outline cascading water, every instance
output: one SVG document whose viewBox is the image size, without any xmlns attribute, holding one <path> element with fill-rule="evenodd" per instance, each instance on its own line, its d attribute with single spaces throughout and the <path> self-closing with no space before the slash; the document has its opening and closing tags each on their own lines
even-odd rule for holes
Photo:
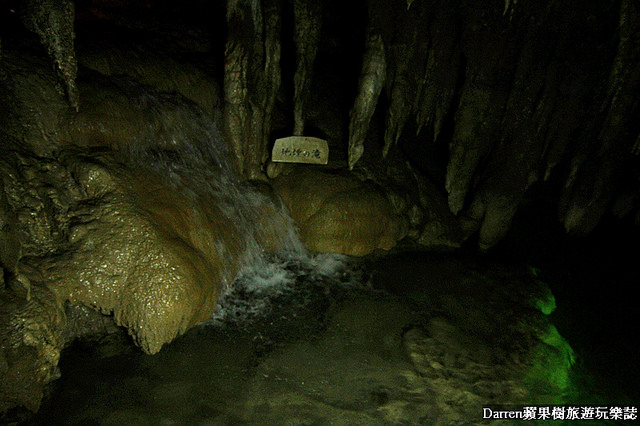
<svg viewBox="0 0 640 426">
<path fill-rule="evenodd" d="M 212 204 L 240 230 L 241 241 L 232 241 L 233 248 L 226 245 L 230 242 L 219 239 L 215 242 L 215 248 L 225 262 L 227 268 L 237 274 L 222 274 L 223 281 L 217 308 L 207 325 L 258 317 L 269 311 L 272 297 L 293 292 L 301 279 L 316 283 L 328 282 L 359 285 L 363 280 L 362 271 L 355 260 L 336 254 L 311 254 L 301 242 L 296 226 L 280 199 L 263 183 L 248 183 L 240 181 L 233 166 L 229 151 L 216 125 L 217 117 L 208 117 L 194 105 L 175 95 L 159 93 L 126 79 L 115 79 L 118 85 L 137 106 L 153 116 L 150 126 L 125 147 L 122 158 L 132 168 L 143 168 L 158 176 L 176 191 L 186 196 L 204 209 Z M 311 302 L 303 298 L 298 300 L 300 307 Z"/>
<path fill-rule="evenodd" d="M 119 79 L 118 84 L 135 104 L 154 115 L 153 125 L 127 145 L 122 158 L 133 168 L 145 168 L 162 179 L 172 188 L 202 206 L 214 205 L 240 230 L 241 240 L 232 242 L 241 246 L 239 259 L 236 250 L 231 250 L 220 240 L 216 242 L 216 250 L 226 262 L 257 271 L 268 268 L 268 257 L 273 254 L 283 258 L 309 258 L 310 254 L 302 244 L 295 225 L 283 204 L 266 184 L 241 182 L 233 166 L 229 151 L 217 127 L 217 117 L 209 117 L 193 104 L 176 95 L 159 93 L 126 80 Z"/>
<path fill-rule="evenodd" d="M 552 293 L 530 270 L 493 264 L 488 260 L 421 253 L 360 261 L 334 254 L 310 254 L 303 246 L 288 212 L 267 184 L 243 183 L 237 178 L 215 121 L 178 95 L 159 93 L 125 79 L 113 80 L 147 126 L 132 126 L 133 134 L 112 148 L 63 148 L 58 159 L 46 158 L 46 168 L 31 156 L 20 159 L 35 171 L 21 174 L 38 177 L 53 201 L 75 196 L 58 221 L 69 228 L 69 244 L 65 253 L 48 253 L 28 259 L 34 270 L 44 271 L 44 284 L 77 305 L 91 305 L 113 316 L 133 337 L 138 349 L 121 333 L 101 338 L 100 344 L 82 337 L 60 358 L 61 379 L 52 382 L 39 414 L 29 419 L 29 424 L 281 424 L 285 423 L 412 424 L 473 424 L 487 404 L 564 404 L 572 397 L 585 400 L 572 384 L 575 353 L 549 320 Z M 77 123 L 79 134 L 96 134 L 80 113 Z M 9 176 L 20 185 L 21 171 Z"/>
</svg>

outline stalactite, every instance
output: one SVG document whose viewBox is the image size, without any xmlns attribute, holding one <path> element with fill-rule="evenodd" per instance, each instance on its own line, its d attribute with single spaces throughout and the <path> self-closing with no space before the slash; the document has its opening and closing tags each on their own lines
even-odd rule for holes
<svg viewBox="0 0 640 426">
<path fill-rule="evenodd" d="M 264 7 L 258 0 L 234 0 L 228 3 L 227 12 L 228 36 L 225 53 L 224 98 L 225 98 L 224 121 L 226 135 L 235 157 L 237 168 L 241 175 L 248 179 L 263 179 L 262 166 L 268 155 L 267 150 L 268 135 L 270 131 L 270 119 L 277 91 L 280 85 L 280 8 L 278 0 L 266 0 Z"/>
<path fill-rule="evenodd" d="M 359 90 L 355 101 L 350 113 L 348 156 L 348 163 L 351 171 L 364 152 L 364 143 L 370 122 L 376 107 L 378 99 L 384 84 L 386 69 L 385 48 L 382 36 L 372 25 L 368 31 L 367 40 L 363 57 L 363 64 L 358 86 Z"/>
<path fill-rule="evenodd" d="M 441 8 L 433 12 L 435 24 L 430 26 L 430 44 L 425 69 L 420 79 L 415 107 L 417 130 L 419 134 L 424 126 L 433 125 L 433 141 L 437 139 L 444 123 L 444 119 L 452 107 L 461 66 L 460 51 L 458 45 L 458 38 L 459 25 L 452 8 Z"/>
<path fill-rule="evenodd" d="M 615 174 L 616 162 L 606 158 L 589 158 L 579 162 L 578 171 L 571 177 L 572 183 L 568 188 L 568 198 L 561 201 L 559 209 L 562 221 L 567 232 L 571 234 L 586 235 L 596 226 L 605 212 L 612 198 L 615 186 L 611 184 Z"/>
<path fill-rule="evenodd" d="M 387 115 L 384 138 L 383 157 L 386 157 L 392 144 L 396 145 L 411 111 L 411 103 L 406 99 L 410 96 L 411 90 L 411 86 L 408 81 L 408 62 L 412 55 L 411 52 L 406 51 L 412 49 L 406 45 L 397 50 L 402 50 L 396 56 L 395 64 L 396 68 L 396 74 L 392 80 L 391 97 L 390 105 L 387 111 Z"/>
<path fill-rule="evenodd" d="M 228 36 L 225 54 L 225 72 L 224 81 L 225 103 L 225 130 L 235 156 L 238 170 L 242 176 L 247 177 L 251 174 L 247 166 L 253 162 L 251 156 L 251 146 L 257 144 L 255 138 L 256 134 L 255 105 L 252 98 L 256 95 L 255 72 L 256 62 L 261 63 L 262 56 L 260 51 L 256 52 L 256 48 L 261 49 L 263 28 L 261 7 L 259 1 L 253 0 L 234 0 L 228 3 L 227 14 Z"/>
<path fill-rule="evenodd" d="M 254 144 L 247 147 L 250 162 L 247 166 L 249 179 L 263 179 L 263 166 L 269 158 L 268 146 L 271 129 L 271 119 L 277 93 L 281 83 L 281 67 L 280 63 L 281 53 L 280 39 L 281 35 L 281 4 L 279 0 L 264 0 L 263 4 L 264 16 L 264 42 L 263 47 L 259 46 L 256 48 L 263 51 L 263 60 L 262 69 L 256 68 L 256 98 L 253 111 L 254 133 Z"/>
<path fill-rule="evenodd" d="M 321 21 L 321 4 L 316 0 L 293 0 L 294 16 L 294 40 L 296 48 L 296 70 L 294 76 L 294 127 L 293 134 L 299 136 L 303 135 L 304 130 L 305 110 L 305 105 L 308 99 L 310 90 L 313 68 L 320 39 Z"/>
<path fill-rule="evenodd" d="M 53 60 L 58 78 L 63 82 L 69 103 L 77 111 L 79 107 L 79 94 L 76 84 L 77 64 L 74 47 L 74 24 L 75 14 L 74 3 L 70 0 L 30 0 L 25 3 L 22 19 L 25 26 L 39 36 L 42 43 L 46 48 L 49 55 Z"/>
<path fill-rule="evenodd" d="M 235 15 L 240 15 L 240 19 L 247 20 L 251 19 L 251 21 L 255 27 L 259 27 L 261 18 L 260 7 L 261 0 L 228 0 L 227 5 L 227 21 L 229 17 Z"/>
<path fill-rule="evenodd" d="M 230 37 L 226 44 L 225 54 L 224 87 L 224 128 L 227 140 L 234 156 L 238 172 L 243 173 L 244 155 L 243 143 L 248 137 L 249 124 L 247 70 L 248 54 L 241 38 L 237 40 Z"/>
<path fill-rule="evenodd" d="M 582 234 L 590 232 L 598 223 L 610 204 L 620 177 L 619 166 L 632 150 L 637 136 L 637 117 L 640 112 L 640 106 L 637 101 L 637 95 L 640 91 L 640 12 L 640 8 L 634 0 L 623 0 L 620 7 L 618 29 L 618 46 L 607 84 L 608 91 L 599 115 L 605 117 L 601 128 L 590 144 L 573 159 L 571 169 L 565 184 L 560 204 L 560 214 L 567 232 Z"/>
<path fill-rule="evenodd" d="M 514 216 L 520 205 L 521 199 L 514 199 L 513 193 L 502 194 L 495 192 L 490 194 L 486 194 L 487 196 L 484 200 L 484 214 L 479 231 L 478 242 L 478 247 L 482 250 L 486 250 L 494 246 L 501 240 L 510 228 Z"/>
<path fill-rule="evenodd" d="M 639 133 L 632 148 L 631 153 L 632 154 L 637 156 L 640 155 L 640 133 Z"/>
<path fill-rule="evenodd" d="M 499 23 L 489 23 L 489 15 L 485 15 L 485 25 L 481 29 L 474 20 L 467 23 L 463 37 L 463 50 L 468 59 L 465 74 L 465 79 L 459 104 L 455 117 L 455 125 L 453 137 L 450 144 L 450 155 L 446 173 L 445 187 L 449 195 L 448 200 L 451 211 L 457 215 L 463 208 L 467 197 L 478 173 L 478 168 L 485 162 L 500 134 L 502 117 L 511 86 L 515 51 L 513 44 L 500 28 Z M 500 17 L 500 11 L 493 10 L 494 17 Z"/>
<path fill-rule="evenodd" d="M 415 109 L 420 84 L 419 75 L 423 73 L 425 62 L 428 54 L 429 36 L 428 26 L 429 26 L 428 14 L 430 10 L 427 3 L 418 3 L 411 11 L 402 11 L 399 15 L 396 31 L 391 44 L 387 49 L 387 60 L 388 64 L 387 81 L 390 103 L 387 112 L 383 152 L 383 157 L 386 157 L 391 146 L 397 144 L 406 122 Z M 425 27 L 423 31 L 415 31 L 415 28 Z"/>
<path fill-rule="evenodd" d="M 589 101 L 584 80 L 577 73 L 576 64 L 569 69 L 558 64 L 552 64 L 548 73 L 556 77 L 552 82 L 558 87 L 557 93 L 553 101 L 553 114 L 546 130 L 544 153 L 544 165 L 543 180 L 548 181 L 556 167 L 563 159 L 574 134 L 581 126 L 585 117 L 585 107 Z"/>
<path fill-rule="evenodd" d="M 546 129 L 554 111 L 554 100 L 557 95 L 557 88 L 554 82 L 556 76 L 547 74 L 546 71 L 552 58 L 554 40 L 549 35 L 549 28 L 527 19 L 530 14 L 540 17 L 542 22 L 546 22 L 546 16 L 534 6 L 526 5 L 524 23 L 518 13 L 512 15 L 513 23 L 524 36 L 521 46 L 513 81 L 503 115 L 499 139 L 493 148 L 471 197 L 482 199 L 472 202 L 473 206 L 470 213 L 479 228 L 479 244 L 482 249 L 486 249 L 496 244 L 510 229 L 512 220 L 529 186 L 540 178 L 542 158 L 544 153 Z M 517 37 L 508 37 L 513 41 Z"/>
</svg>

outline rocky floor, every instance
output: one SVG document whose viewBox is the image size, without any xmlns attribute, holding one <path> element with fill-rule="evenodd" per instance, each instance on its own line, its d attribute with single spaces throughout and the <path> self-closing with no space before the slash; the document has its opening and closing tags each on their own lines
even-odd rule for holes
<svg viewBox="0 0 640 426">
<path fill-rule="evenodd" d="M 416 252 L 353 264 L 351 259 L 326 256 L 323 265 L 283 262 L 266 276 L 253 273 L 239 278 L 235 291 L 223 298 L 219 312 L 209 324 L 196 328 L 152 356 L 142 354 L 132 346 L 124 354 L 122 340 L 116 336 L 98 346 L 80 342 L 64 354 L 61 363 L 62 378 L 55 383 L 39 414 L 28 424 L 65 424 L 138 425 L 176 424 L 223 425 L 232 424 L 482 424 L 482 407 L 493 404 L 547 404 L 578 403 L 582 391 L 575 386 L 575 354 L 548 319 L 554 305 L 552 293 L 526 267 L 495 264 L 476 259 L 456 259 Z"/>
</svg>

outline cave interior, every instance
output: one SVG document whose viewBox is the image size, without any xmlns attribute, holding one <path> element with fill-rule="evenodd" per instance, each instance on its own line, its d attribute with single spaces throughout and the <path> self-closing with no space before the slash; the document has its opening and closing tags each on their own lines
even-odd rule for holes
<svg viewBox="0 0 640 426">
<path fill-rule="evenodd" d="M 315 369 L 331 369 L 298 343 L 312 329 L 318 346 L 339 359 L 332 346 L 350 344 L 322 337 L 319 330 L 337 330 L 339 320 L 352 321 L 354 337 L 365 330 L 394 346 L 363 317 L 396 327 L 421 379 L 467 391 L 478 398 L 451 402 L 406 402 L 395 421 L 453 424 L 471 413 L 460 407 L 496 403 L 638 405 L 637 302 L 631 290 L 640 283 L 637 262 L 640 215 L 640 5 L 634 0 L 537 1 L 399 0 L 229 0 L 225 1 L 0 0 L 0 169 L 5 187 L 0 194 L 0 321 L 1 421 L 46 423 L 47 419 L 75 419 L 67 401 L 80 401 L 70 388 L 83 389 L 77 375 L 103 375 L 99 386 L 118 386 L 109 359 L 135 376 L 151 370 L 150 390 L 162 363 L 186 363 L 178 354 L 193 351 L 192 375 L 220 374 L 230 362 L 229 378 L 215 383 L 226 388 L 212 406 L 219 422 L 250 422 L 265 415 L 273 421 L 310 415 L 255 395 L 247 418 L 222 409 L 222 398 L 239 398 L 234 379 L 244 371 L 272 374 L 279 362 L 296 368 L 296 353 Z M 435 367 L 423 367 L 413 356 L 435 346 L 443 332 L 464 348 L 453 329 L 480 336 L 467 322 L 495 314 L 477 294 L 486 291 L 503 294 L 506 306 L 519 291 L 509 286 L 468 289 L 478 273 L 499 281 L 519 280 L 524 269 L 529 275 L 525 282 L 544 282 L 554 296 L 557 309 L 545 317 L 576 355 L 573 398 L 549 369 L 536 373 L 548 378 L 529 386 L 525 399 L 500 391 L 476 390 L 482 380 L 451 372 L 447 382 Z M 242 322 L 226 321 L 241 330 L 230 340 L 228 327 L 214 332 L 193 326 L 209 319 L 219 299 L 230 307 L 251 292 L 226 296 L 254 243 L 262 253 L 283 244 L 264 219 L 284 204 L 293 219 L 277 217 L 276 229 L 298 229 L 311 252 L 343 254 L 355 264 L 341 274 L 369 276 L 369 285 L 395 299 L 391 302 L 318 285 L 308 265 L 284 268 L 315 283 L 303 302 L 291 295 L 268 295 L 269 312 Z M 361 413 L 350 421 L 391 420 L 395 382 L 383 382 L 385 391 L 367 391 L 368 401 L 345 397 L 318 386 L 318 400 L 332 409 L 314 408 L 319 420 L 334 421 L 348 411 Z M 126 306 L 156 302 L 152 285 L 126 293 L 134 280 L 164 285 L 175 269 L 135 274 L 151 262 L 142 258 L 158 244 L 158 258 L 177 259 L 176 285 L 206 275 L 212 283 L 185 290 L 186 297 L 203 301 L 169 306 L 165 294 L 152 317 Z M 274 140 L 292 135 L 326 139 L 329 149 L 327 166 L 271 162 Z M 120 261 L 113 249 L 94 246 L 121 241 L 127 265 L 108 273 L 100 264 Z M 125 406 L 107 419 L 145 423 Z M 274 384 L 243 379 L 238 381 L 268 392 L 281 392 Z M 438 289 L 458 267 L 461 288 Z M 515 308 L 495 323 L 530 317 Z M 131 219 L 118 221 L 124 205 L 131 206 Z M 229 350 L 205 366 L 211 351 Z M 238 183 L 209 185 L 220 176 Z M 539 352 L 524 364 L 537 369 Z M 502 344 L 492 327 L 490 346 Z M 402 315 L 407 304 L 423 313 Z M 125 379 L 135 400 L 136 381 Z M 600 390 L 587 402 L 589 385 Z M 247 201 L 236 193 L 251 187 Z M 104 402 L 93 414 L 105 416 Z M 279 321 L 295 312 L 299 320 Z M 209 418 L 200 411 L 190 418 Z"/>
</svg>

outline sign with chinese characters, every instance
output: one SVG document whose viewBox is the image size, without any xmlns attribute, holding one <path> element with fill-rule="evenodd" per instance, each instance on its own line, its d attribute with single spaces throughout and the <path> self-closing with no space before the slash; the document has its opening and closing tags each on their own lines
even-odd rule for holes
<svg viewBox="0 0 640 426">
<path fill-rule="evenodd" d="M 276 140 L 272 152 L 272 162 L 279 162 L 298 163 L 319 164 L 327 165 L 328 160 L 329 148 L 326 140 L 314 137 L 294 136 L 283 138 Z"/>
</svg>

